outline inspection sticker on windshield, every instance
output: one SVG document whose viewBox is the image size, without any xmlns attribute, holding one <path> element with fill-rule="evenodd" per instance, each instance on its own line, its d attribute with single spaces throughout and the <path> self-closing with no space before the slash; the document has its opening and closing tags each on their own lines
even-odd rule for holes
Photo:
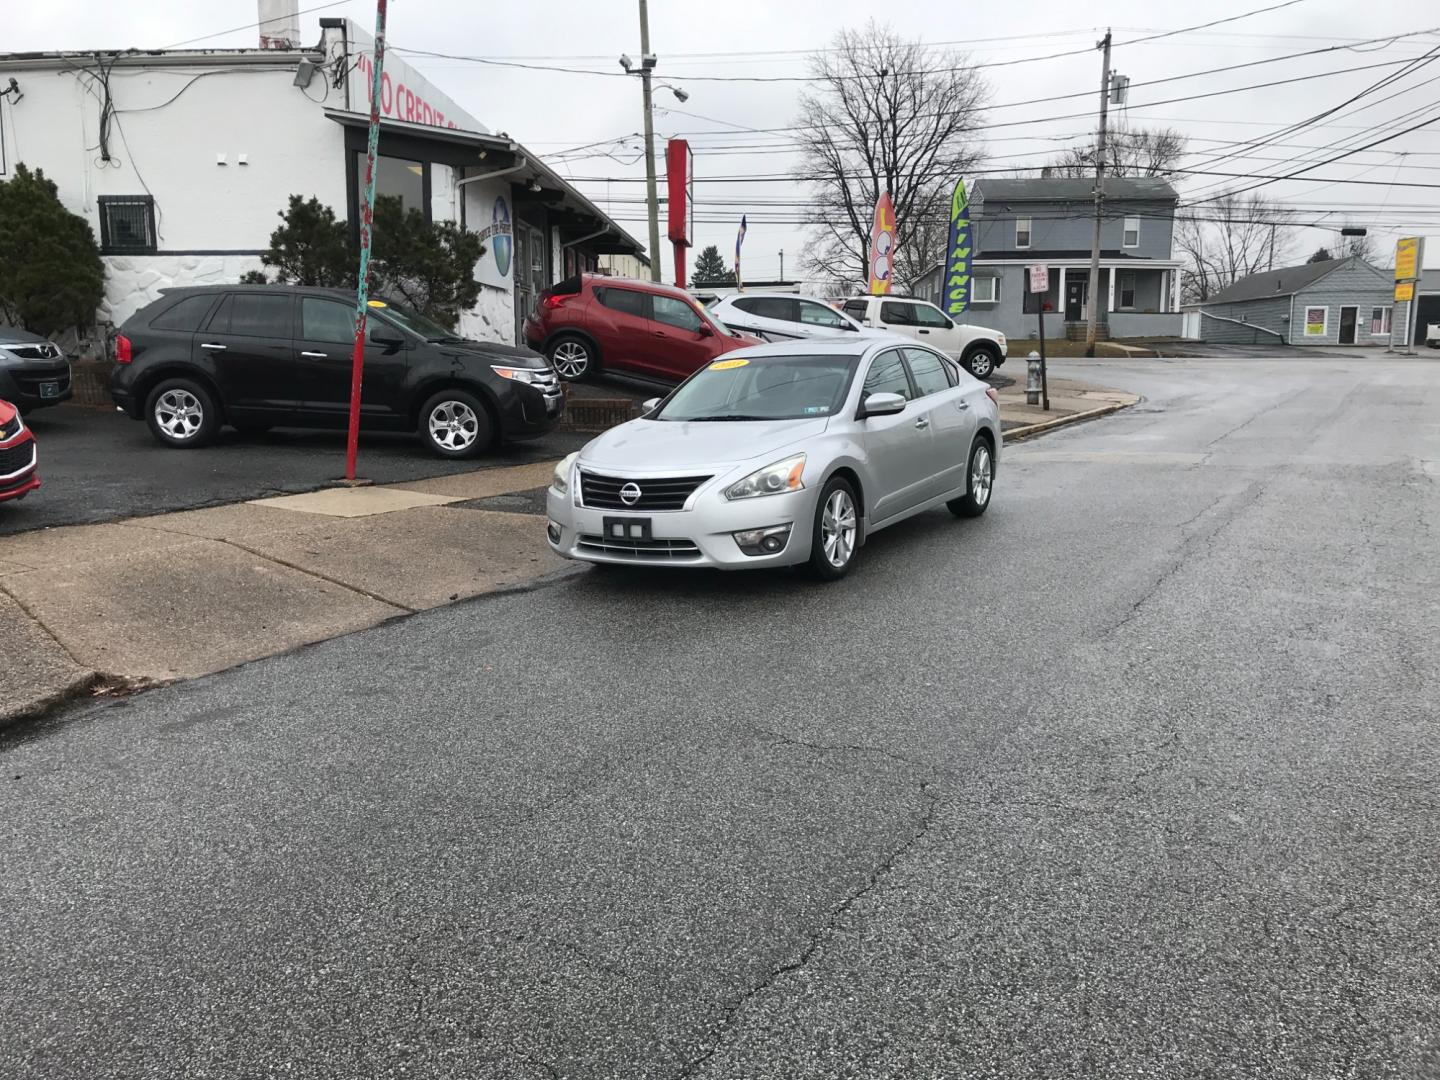
<svg viewBox="0 0 1440 1080">
<path fill-rule="evenodd" d="M 726 370 L 738 368 L 748 365 L 749 361 L 743 358 L 736 358 L 717 361 L 710 365 L 710 370 Z"/>
<path fill-rule="evenodd" d="M 388 306 L 384 301 L 372 299 L 368 301 L 368 306 L 374 308 L 378 308 L 382 309 Z"/>
</svg>

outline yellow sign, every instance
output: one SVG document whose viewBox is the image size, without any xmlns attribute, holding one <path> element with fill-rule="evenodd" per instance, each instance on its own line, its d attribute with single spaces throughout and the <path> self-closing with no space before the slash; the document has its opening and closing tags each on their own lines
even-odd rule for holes
<svg viewBox="0 0 1440 1080">
<path fill-rule="evenodd" d="M 372 308 L 384 309 L 388 306 L 383 300 L 368 300 L 368 306 Z"/>
<path fill-rule="evenodd" d="M 1395 284 L 1394 297 L 1395 302 L 1406 302 L 1410 301 L 1414 298 L 1415 282 L 1404 282 Z"/>
<path fill-rule="evenodd" d="M 1420 240 L 1416 238 L 1403 238 L 1397 241 L 1395 255 L 1395 281 L 1413 280 L 1419 277 L 1419 256 Z"/>
<path fill-rule="evenodd" d="M 735 358 L 726 360 L 716 361 L 710 365 L 710 370 L 727 370 L 742 367 L 747 365 L 749 361 L 743 358 Z"/>
</svg>

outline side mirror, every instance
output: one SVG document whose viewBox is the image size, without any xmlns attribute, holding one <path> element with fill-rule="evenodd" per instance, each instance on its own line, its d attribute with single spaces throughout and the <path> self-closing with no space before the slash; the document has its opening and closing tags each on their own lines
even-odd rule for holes
<svg viewBox="0 0 1440 1080">
<path fill-rule="evenodd" d="M 648 415 L 653 412 L 660 406 L 662 399 L 658 397 L 645 400 L 641 406 L 641 412 L 642 416 Z"/>
<path fill-rule="evenodd" d="M 842 329 L 851 332 L 859 332 L 859 326 L 847 322 L 842 324 Z"/>
<path fill-rule="evenodd" d="M 908 402 L 902 395 L 893 393 L 874 393 L 864 399 L 861 409 L 861 418 L 897 414 L 904 411 Z"/>
<path fill-rule="evenodd" d="M 710 337 L 714 335 L 714 329 L 707 323 L 701 323 L 696 332 L 702 337 Z"/>
<path fill-rule="evenodd" d="M 369 338 L 369 344 L 383 346 L 387 354 L 394 353 L 404 346 L 404 339 L 387 328 L 375 328 L 370 331 Z"/>
</svg>

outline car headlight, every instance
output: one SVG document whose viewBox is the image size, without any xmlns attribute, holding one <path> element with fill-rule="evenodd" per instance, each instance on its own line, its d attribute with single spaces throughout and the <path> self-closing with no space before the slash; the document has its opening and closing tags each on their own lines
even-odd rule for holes
<svg viewBox="0 0 1440 1080">
<path fill-rule="evenodd" d="M 548 370 L 542 369 L 515 368 L 496 365 L 492 365 L 492 370 L 501 377 L 529 385 L 533 385 L 540 381 L 539 377 L 548 374 Z"/>
<path fill-rule="evenodd" d="M 578 456 L 578 452 L 573 452 L 564 458 L 556 465 L 552 481 L 552 487 L 560 494 L 567 494 L 569 479 L 574 464 Z"/>
<path fill-rule="evenodd" d="M 727 499 L 734 500 L 784 493 L 803 489 L 801 478 L 806 460 L 806 455 L 802 453 L 767 466 L 749 475 L 727 488 L 724 494 Z"/>
</svg>

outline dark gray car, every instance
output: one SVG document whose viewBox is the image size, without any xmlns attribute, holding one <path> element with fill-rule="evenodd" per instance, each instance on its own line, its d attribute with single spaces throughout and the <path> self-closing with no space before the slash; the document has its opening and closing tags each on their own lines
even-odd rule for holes
<svg viewBox="0 0 1440 1080">
<path fill-rule="evenodd" d="M 15 327 L 0 326 L 0 400 L 10 401 L 25 412 L 64 401 L 73 396 L 71 367 L 68 359 L 60 348 L 44 337 Z"/>
</svg>

